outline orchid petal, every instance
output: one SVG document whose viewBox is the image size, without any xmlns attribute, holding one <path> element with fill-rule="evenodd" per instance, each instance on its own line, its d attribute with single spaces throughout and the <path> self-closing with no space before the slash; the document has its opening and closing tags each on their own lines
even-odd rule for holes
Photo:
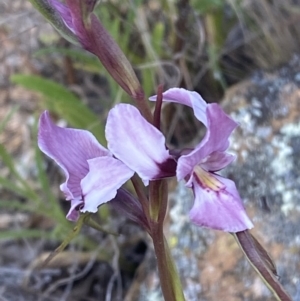
<svg viewBox="0 0 300 301">
<path fill-rule="evenodd" d="M 163 101 L 170 102 L 178 103 L 184 105 L 186 105 L 192 108 L 193 108 L 194 114 L 198 120 L 202 122 L 206 127 L 207 125 L 207 121 L 206 112 L 207 104 L 203 99 L 197 92 L 191 91 L 181 88 L 171 88 L 163 93 Z M 153 96 L 149 98 L 149 100 L 154 101 L 156 101 L 156 96 Z"/>
<path fill-rule="evenodd" d="M 80 184 L 81 179 L 85 177 L 88 172 L 89 168 L 87 160 L 92 158 L 104 156 L 111 156 L 108 150 L 101 146 L 93 135 L 89 131 L 58 127 L 52 122 L 48 112 L 46 111 L 41 115 L 39 123 L 38 140 L 38 144 L 41 151 L 54 160 L 63 170 L 67 180 L 61 186 L 61 190 L 65 193 L 67 200 L 78 198 L 80 198 L 82 194 Z"/>
<path fill-rule="evenodd" d="M 229 146 L 229 142 L 228 140 L 230 136 L 233 131 L 238 125 L 230 116 L 226 114 L 223 110 L 218 104 L 214 103 L 209 105 L 207 111 L 208 124 L 209 136 L 209 143 L 211 143 L 213 148 L 217 151 L 221 152 L 226 150 Z"/>
<path fill-rule="evenodd" d="M 80 215 L 80 214 L 79 210 L 81 206 L 82 206 L 84 202 L 81 198 L 76 198 L 78 199 L 71 200 L 71 206 L 69 211 L 66 217 L 67 217 L 68 220 L 73 221 L 77 221 Z"/>
<path fill-rule="evenodd" d="M 191 174 L 193 169 L 196 165 L 201 164 L 202 160 L 209 156 L 211 154 L 215 152 L 224 152 L 228 148 L 229 144 L 229 137 L 234 129 L 236 128 L 237 124 L 233 119 L 226 114 L 218 104 L 209 104 L 207 108 L 207 114 L 208 122 L 207 131 L 205 136 L 201 142 L 197 145 L 193 151 L 186 155 L 181 156 L 178 161 L 177 172 L 177 177 L 179 181 L 189 174 Z"/>
<path fill-rule="evenodd" d="M 246 230 L 247 229 L 251 229 L 253 225 L 246 213 L 241 200 L 234 183 L 230 180 L 214 175 L 220 182 L 224 184 L 225 188 L 221 190 L 217 191 L 210 189 L 203 189 L 194 178 L 193 183 L 193 189 L 195 197 L 195 201 L 189 215 L 192 222 L 199 226 L 203 226 L 209 228 L 233 233 Z"/>
<path fill-rule="evenodd" d="M 88 160 L 89 172 L 81 181 L 82 193 L 84 201 L 84 207 L 79 211 L 84 212 L 96 212 L 98 207 L 103 204 L 109 201 L 115 197 L 118 189 L 128 180 L 133 176 L 134 172 L 130 169 L 124 164 L 120 161 L 112 157 L 105 156 L 107 157 L 100 157 Z"/>
<path fill-rule="evenodd" d="M 229 154 L 222 152 L 214 152 L 206 158 L 201 163 L 201 167 L 207 171 L 216 171 L 220 170 L 224 168 L 235 160 L 236 156 L 231 154 Z"/>
<path fill-rule="evenodd" d="M 108 147 L 112 153 L 134 171 L 138 173 L 141 178 L 146 182 L 149 180 L 172 176 L 175 175 L 176 164 L 169 152 L 165 146 L 165 138 L 159 130 L 145 120 L 140 113 L 134 106 L 127 104 L 119 104 L 110 110 L 107 120 L 106 129 L 106 137 L 108 141 Z"/>
</svg>

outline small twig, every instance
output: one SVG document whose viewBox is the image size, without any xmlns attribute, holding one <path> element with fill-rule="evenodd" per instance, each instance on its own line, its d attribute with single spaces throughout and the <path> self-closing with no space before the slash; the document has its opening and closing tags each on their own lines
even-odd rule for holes
<svg viewBox="0 0 300 301">
<path fill-rule="evenodd" d="M 160 130 L 161 120 L 161 112 L 163 95 L 163 85 L 159 85 L 157 89 L 157 95 L 155 105 L 154 115 L 153 122 L 154 126 L 159 130 Z"/>
<path fill-rule="evenodd" d="M 100 247 L 95 250 L 95 251 L 91 257 L 91 258 L 85 267 L 82 271 L 74 275 L 72 275 L 66 278 L 58 280 L 53 284 L 43 293 L 41 297 L 38 301 L 41 301 L 48 297 L 54 291 L 59 287 L 66 284 L 70 285 L 68 292 L 70 292 L 71 289 L 73 285 L 73 282 L 83 277 L 89 272 L 96 260 L 98 251 Z M 73 267 L 77 267 L 78 265 L 78 261 L 75 261 Z M 62 299 L 60 300 L 64 300 L 66 299 Z"/>
<path fill-rule="evenodd" d="M 121 300 L 122 296 L 122 284 L 119 269 L 119 263 L 118 265 L 120 255 L 120 251 L 118 246 L 114 237 L 111 237 L 111 241 L 113 246 L 114 252 L 115 250 L 114 255 L 112 261 L 112 266 L 114 270 L 114 272 L 109 281 L 107 288 L 105 301 L 111 301 L 112 294 L 112 290 L 115 282 L 117 279 L 117 293 L 116 300 Z"/>
</svg>

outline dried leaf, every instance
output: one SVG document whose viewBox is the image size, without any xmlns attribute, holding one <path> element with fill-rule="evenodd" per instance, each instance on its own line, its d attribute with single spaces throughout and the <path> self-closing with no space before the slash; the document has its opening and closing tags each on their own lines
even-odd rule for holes
<svg viewBox="0 0 300 301">
<path fill-rule="evenodd" d="M 285 290 L 279 281 L 275 265 L 265 249 L 261 245 L 250 233 L 247 229 L 244 231 L 238 232 L 233 234 L 240 247 L 244 253 L 248 260 L 252 266 L 275 296 L 277 300 L 284 301 L 293 301 L 289 295 Z"/>
</svg>

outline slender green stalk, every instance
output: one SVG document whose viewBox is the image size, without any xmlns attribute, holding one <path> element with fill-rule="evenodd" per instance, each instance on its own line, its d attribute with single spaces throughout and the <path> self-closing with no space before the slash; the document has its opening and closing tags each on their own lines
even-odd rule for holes
<svg viewBox="0 0 300 301">
<path fill-rule="evenodd" d="M 149 187 L 149 197 L 150 229 L 150 234 L 153 240 L 154 248 L 156 256 L 161 287 L 163 295 L 166 301 L 185 301 L 180 280 L 179 275 L 172 257 L 167 241 L 164 236 L 163 229 L 163 224 L 167 209 L 168 195 L 168 188 L 166 180 L 161 180 L 159 181 L 151 181 Z"/>
<path fill-rule="evenodd" d="M 178 272 L 174 262 L 167 242 L 164 236 L 162 227 L 158 223 L 152 226 L 152 237 L 157 261 L 161 287 L 164 298 L 167 301 L 183 301 L 185 300 Z"/>
<path fill-rule="evenodd" d="M 150 218 L 153 223 L 158 223 L 162 228 L 163 226 L 163 221 L 164 221 L 167 209 L 168 197 L 168 188 L 167 181 L 165 180 L 162 180 L 158 181 L 151 181 L 149 185 L 149 210 Z"/>
</svg>

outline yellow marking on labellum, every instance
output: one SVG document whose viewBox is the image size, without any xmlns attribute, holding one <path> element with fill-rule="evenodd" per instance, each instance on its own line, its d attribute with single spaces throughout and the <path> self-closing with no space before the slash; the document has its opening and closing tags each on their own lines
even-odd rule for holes
<svg viewBox="0 0 300 301">
<path fill-rule="evenodd" d="M 194 169 L 194 173 L 197 178 L 198 181 L 206 188 L 208 188 L 214 191 L 218 191 L 224 188 L 224 184 L 219 181 L 212 173 L 206 171 L 199 166 L 196 166 Z"/>
</svg>

